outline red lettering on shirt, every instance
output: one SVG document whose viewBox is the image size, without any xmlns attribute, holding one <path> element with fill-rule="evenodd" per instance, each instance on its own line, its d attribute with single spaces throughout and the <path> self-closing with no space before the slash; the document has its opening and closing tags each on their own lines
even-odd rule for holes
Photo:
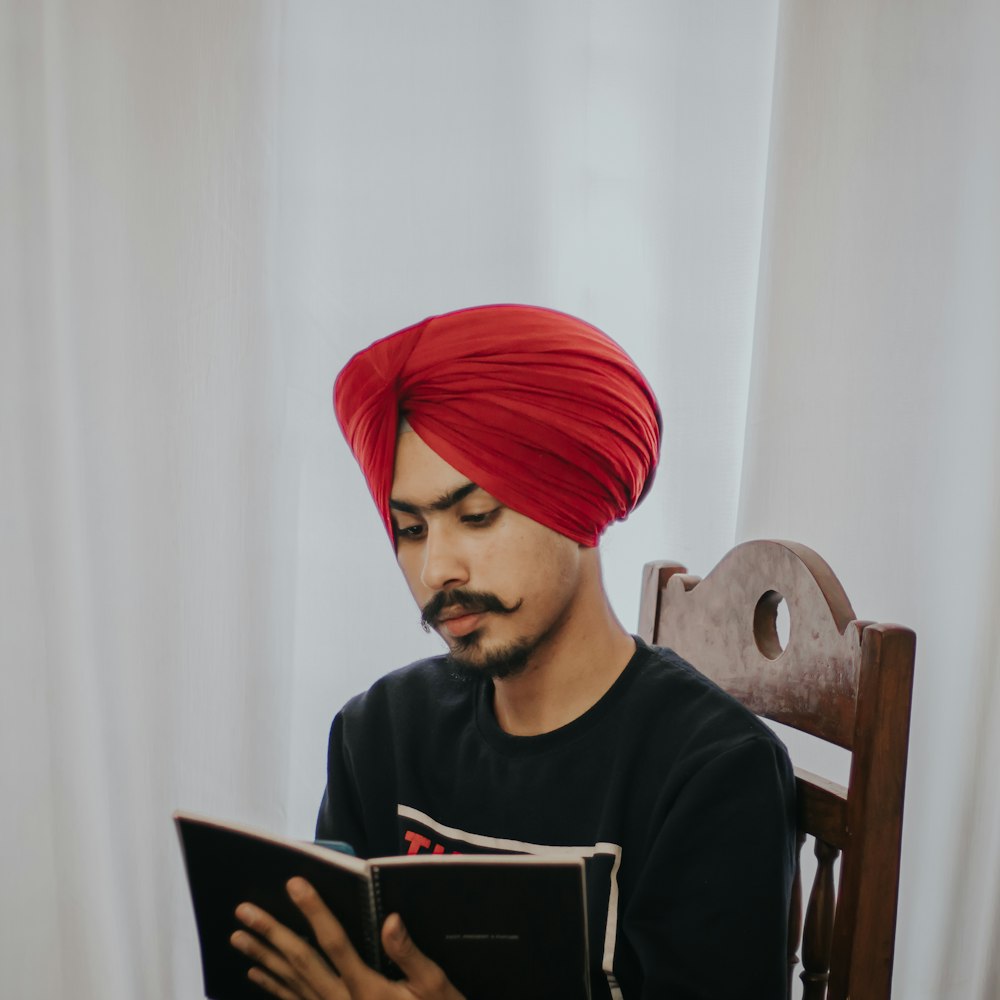
<svg viewBox="0 0 1000 1000">
<path fill-rule="evenodd" d="M 407 855 L 413 855 L 429 851 L 431 853 L 439 855 L 447 852 L 443 844 L 433 842 L 427 837 L 413 830 L 408 830 L 403 833 L 403 838 L 408 844 Z M 463 852 L 457 851 L 451 851 L 446 853 L 458 854 Z"/>
<path fill-rule="evenodd" d="M 423 849 L 431 847 L 431 841 L 427 838 L 413 831 L 406 831 L 404 834 L 404 839 L 409 842 L 409 847 L 407 853 L 409 855 L 417 854 Z"/>
</svg>

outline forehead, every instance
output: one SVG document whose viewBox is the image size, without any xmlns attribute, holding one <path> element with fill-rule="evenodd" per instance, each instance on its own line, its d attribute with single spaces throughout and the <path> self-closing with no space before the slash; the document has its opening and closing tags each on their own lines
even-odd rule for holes
<svg viewBox="0 0 1000 1000">
<path fill-rule="evenodd" d="M 405 502 L 419 506 L 428 505 L 442 495 L 469 483 L 469 478 L 457 470 L 437 454 L 412 430 L 404 429 L 397 439 L 391 499 Z"/>
</svg>

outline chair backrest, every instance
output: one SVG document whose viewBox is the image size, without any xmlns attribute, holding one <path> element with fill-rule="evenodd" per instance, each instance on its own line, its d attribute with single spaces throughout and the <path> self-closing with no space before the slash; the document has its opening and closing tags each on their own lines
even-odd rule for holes
<svg viewBox="0 0 1000 1000">
<path fill-rule="evenodd" d="M 901 626 L 858 621 L 842 587 L 827 564 L 811 549 L 789 541 L 751 541 L 736 547 L 701 581 L 676 562 L 650 562 L 644 568 L 639 634 L 650 643 L 670 647 L 756 713 L 851 751 L 851 769 L 847 788 L 796 767 L 799 852 L 807 834 L 815 838 L 816 872 L 803 922 L 801 880 L 797 864 L 789 928 L 790 982 L 801 937 L 803 1000 L 885 1000 L 890 996 L 898 885 L 903 802 L 915 642 L 914 632 Z M 788 606 L 789 634 L 783 649 L 775 620 L 782 597 Z M 840 857 L 839 890 L 834 890 L 834 863 Z"/>
</svg>

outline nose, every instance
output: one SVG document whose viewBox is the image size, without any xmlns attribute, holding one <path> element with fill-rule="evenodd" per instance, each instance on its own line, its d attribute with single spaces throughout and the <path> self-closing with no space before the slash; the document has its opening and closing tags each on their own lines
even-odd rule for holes
<svg viewBox="0 0 1000 1000">
<path fill-rule="evenodd" d="M 446 528 L 428 528 L 423 554 L 424 556 L 421 572 L 421 583 L 430 590 L 439 591 L 466 585 L 469 579 L 468 568 L 459 543 Z"/>
</svg>

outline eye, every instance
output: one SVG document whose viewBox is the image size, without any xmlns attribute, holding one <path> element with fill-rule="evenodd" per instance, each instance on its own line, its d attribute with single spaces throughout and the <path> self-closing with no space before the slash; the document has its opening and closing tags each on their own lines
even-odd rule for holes
<svg viewBox="0 0 1000 1000">
<path fill-rule="evenodd" d="M 425 532 L 425 526 L 419 523 L 402 527 L 396 525 L 394 532 L 396 539 L 402 541 L 411 540 L 418 540 L 422 538 Z"/>
<path fill-rule="evenodd" d="M 461 522 L 472 527 L 484 527 L 494 522 L 503 508 L 499 506 L 492 510 L 481 513 L 466 514 L 461 516 Z"/>
</svg>

